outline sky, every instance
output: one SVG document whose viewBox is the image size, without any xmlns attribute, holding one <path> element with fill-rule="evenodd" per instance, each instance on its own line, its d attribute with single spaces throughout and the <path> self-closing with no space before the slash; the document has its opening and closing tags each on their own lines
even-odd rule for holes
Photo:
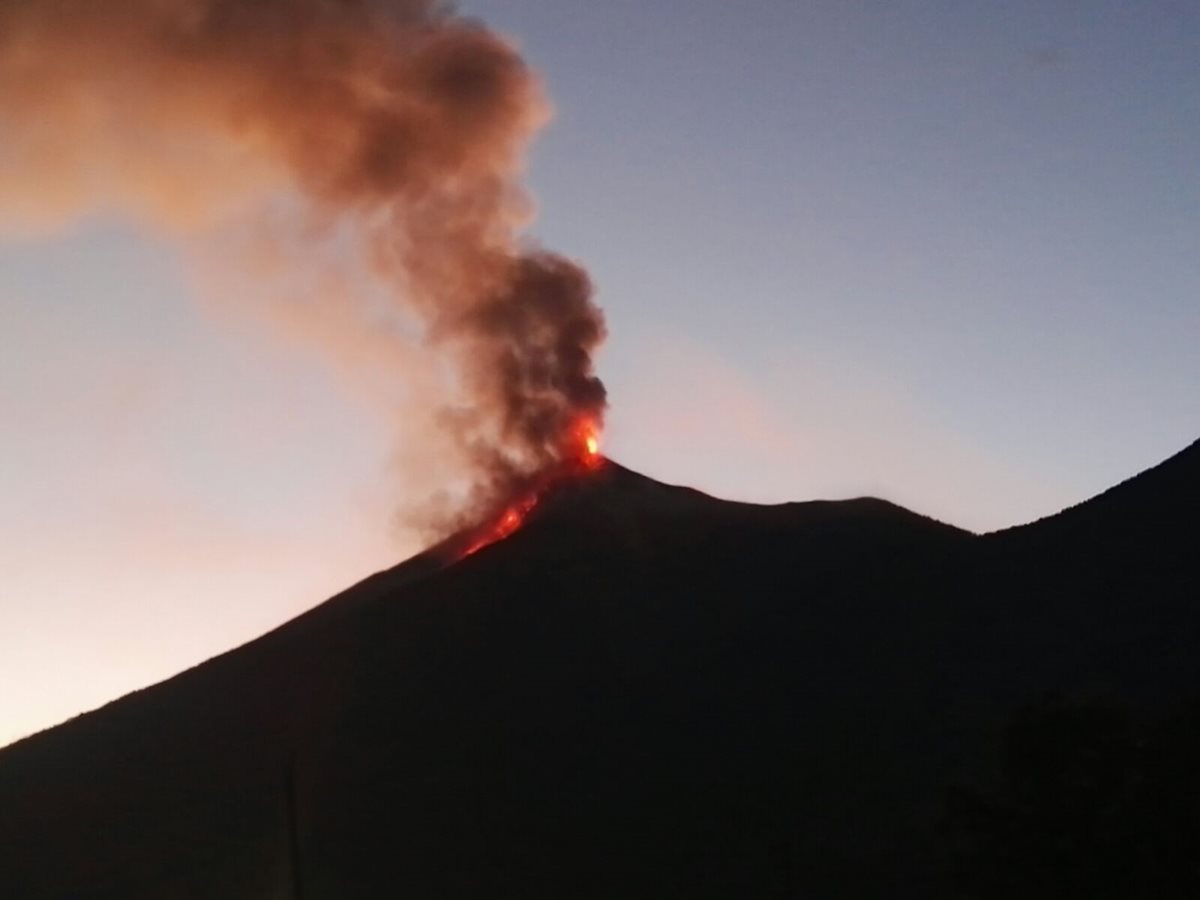
<svg viewBox="0 0 1200 900">
<path fill-rule="evenodd" d="M 660 480 L 693 485 L 720 496 L 766 502 L 875 495 L 980 532 L 1052 514 L 1156 463 L 1200 436 L 1200 9 L 1190 2 L 902 2 L 475 0 L 460 5 L 513 39 L 541 74 L 557 111 L 527 161 L 538 213 L 530 233 L 589 268 L 610 328 L 599 366 L 612 397 L 604 448 L 615 460 Z M 246 641 L 420 547 L 394 520 L 396 482 L 389 472 L 390 423 L 310 354 L 209 297 L 177 247 L 125 220 L 99 215 L 52 234 L 0 237 L 0 745 L 99 705 Z"/>
</svg>

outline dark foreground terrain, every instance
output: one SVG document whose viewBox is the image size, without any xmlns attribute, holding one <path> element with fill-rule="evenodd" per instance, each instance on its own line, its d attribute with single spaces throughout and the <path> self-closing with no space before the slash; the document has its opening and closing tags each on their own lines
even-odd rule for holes
<svg viewBox="0 0 1200 900">
<path fill-rule="evenodd" d="M 0 897 L 38 898 L 540 898 L 1193 897 L 1200 815 L 1195 718 L 1186 704 L 1200 692 L 1200 443 L 1092 501 L 1033 524 L 980 538 L 873 499 L 763 507 L 729 503 L 651 481 L 612 464 L 556 491 L 514 536 L 450 566 L 426 555 L 374 576 L 264 637 L 169 680 L 0 751 Z"/>
</svg>

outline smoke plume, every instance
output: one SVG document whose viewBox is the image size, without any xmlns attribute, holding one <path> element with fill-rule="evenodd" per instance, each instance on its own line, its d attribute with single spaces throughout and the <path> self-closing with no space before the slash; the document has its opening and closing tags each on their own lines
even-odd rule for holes
<svg viewBox="0 0 1200 900">
<path fill-rule="evenodd" d="M 228 231 L 266 236 L 284 250 L 279 266 L 304 271 L 313 258 L 353 260 L 375 285 L 366 299 L 328 291 L 309 303 L 345 306 L 319 315 L 334 322 L 353 318 L 360 333 L 387 328 L 434 349 L 439 365 L 439 422 L 471 479 L 474 512 L 575 451 L 581 420 L 599 421 L 605 405 L 604 388 L 593 372 L 592 353 L 605 334 L 586 273 L 572 262 L 532 246 L 521 234 L 531 209 L 520 183 L 523 150 L 548 113 L 537 79 L 510 44 L 435 0 L 0 0 L 0 229 L 54 228 L 94 213 L 117 213 L 184 237 Z M 399 378 L 413 355 L 398 353 Z"/>
</svg>

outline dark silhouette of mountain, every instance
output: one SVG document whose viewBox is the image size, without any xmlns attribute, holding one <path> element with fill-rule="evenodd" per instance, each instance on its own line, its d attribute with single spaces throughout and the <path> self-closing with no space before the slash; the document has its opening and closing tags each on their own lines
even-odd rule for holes
<svg viewBox="0 0 1200 900">
<path fill-rule="evenodd" d="M 17 898 L 554 898 L 1011 896 L 1002 892 L 952 894 L 946 796 L 985 798 L 1005 778 L 1002 747 L 1022 709 L 1048 695 L 1119 705 L 1133 717 L 1162 715 L 1200 688 L 1199 443 L 1174 458 L 1086 503 L 1027 526 L 979 537 L 874 499 L 760 506 L 727 502 L 646 479 L 613 463 L 551 490 L 516 534 L 452 564 L 433 551 L 372 577 L 242 648 L 0 751 L 0 894 Z M 976 844 L 993 832 L 969 831 Z"/>
</svg>

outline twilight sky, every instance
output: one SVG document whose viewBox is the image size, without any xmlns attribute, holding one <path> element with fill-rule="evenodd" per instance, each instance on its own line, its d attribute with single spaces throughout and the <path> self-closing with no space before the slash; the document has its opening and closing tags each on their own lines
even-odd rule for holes
<svg viewBox="0 0 1200 900">
<path fill-rule="evenodd" d="M 590 268 L 611 328 L 600 366 L 613 398 L 605 450 L 645 474 L 735 498 L 768 501 L 878 495 L 976 531 L 1004 527 L 1056 512 L 1162 459 L 1200 435 L 1200 10 L 1192 2 L 903 2 L 476 0 L 461 5 L 516 40 L 545 79 L 558 114 L 534 148 L 528 175 L 541 212 L 532 233 Z M 196 280 L 172 245 L 117 219 L 98 217 L 56 235 L 0 237 L 0 578 L 0 745 L 162 678 L 249 639 L 419 547 L 391 523 L 396 487 L 388 469 L 388 422 L 304 350 L 198 296 Z"/>
</svg>

